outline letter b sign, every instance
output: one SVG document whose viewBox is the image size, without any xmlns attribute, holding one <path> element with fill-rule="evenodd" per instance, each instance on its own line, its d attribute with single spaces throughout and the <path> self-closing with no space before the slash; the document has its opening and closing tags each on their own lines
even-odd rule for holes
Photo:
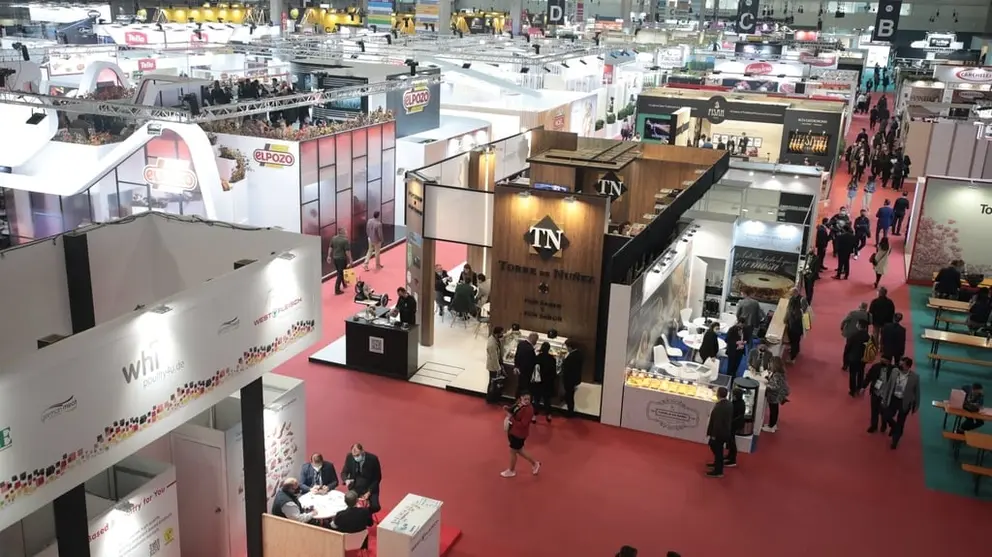
<svg viewBox="0 0 992 557">
<path fill-rule="evenodd" d="M 872 34 L 872 41 L 892 42 L 897 31 L 901 8 L 902 0 L 882 0 L 879 4 L 875 25 Z"/>
<path fill-rule="evenodd" d="M 566 23 L 564 10 L 565 4 L 565 0 L 549 0 L 548 5 L 548 11 L 547 16 L 549 25 L 563 25 Z"/>
</svg>

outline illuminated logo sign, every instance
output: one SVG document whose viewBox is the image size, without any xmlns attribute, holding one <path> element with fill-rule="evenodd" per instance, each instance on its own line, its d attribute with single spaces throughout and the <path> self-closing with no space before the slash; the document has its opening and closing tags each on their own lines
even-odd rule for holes
<svg viewBox="0 0 992 557">
<path fill-rule="evenodd" d="M 837 64 L 837 58 L 833 55 L 819 56 L 809 52 L 801 52 L 799 56 L 799 61 L 814 67 L 831 67 Z"/>
<path fill-rule="evenodd" d="M 289 147 L 286 145 L 270 144 L 266 144 L 263 149 L 256 149 L 253 154 L 253 158 L 261 167 L 281 168 L 295 165 L 295 156 L 289 152 Z"/>
<path fill-rule="evenodd" d="M 992 71 L 981 68 L 961 68 L 954 73 L 955 77 L 964 81 L 985 83 L 992 81 Z"/>
<path fill-rule="evenodd" d="M 193 191 L 197 186 L 197 178 L 194 172 L 190 170 L 188 161 L 162 158 L 158 158 L 155 165 L 146 166 L 143 170 L 143 178 L 151 187 L 167 191 Z"/>
<path fill-rule="evenodd" d="M 543 260 L 547 261 L 555 257 L 561 257 L 561 253 L 570 246 L 570 242 L 566 235 L 549 216 L 546 216 L 528 229 L 524 236 L 525 241 L 529 244 L 531 252 L 537 255 Z"/>
<path fill-rule="evenodd" d="M 563 109 L 559 109 L 555 115 L 553 119 L 553 129 L 557 131 L 565 130 L 565 115 Z"/>
<path fill-rule="evenodd" d="M 707 120 L 714 124 L 722 123 L 726 118 L 726 106 L 727 102 L 725 98 L 721 96 L 710 97 L 706 111 L 706 116 Z"/>
<path fill-rule="evenodd" d="M 763 75 L 771 74 L 774 70 L 773 64 L 765 62 L 748 63 L 744 70 L 744 74 Z"/>
<path fill-rule="evenodd" d="M 929 48 L 950 48 L 952 44 L 952 40 L 948 38 L 929 38 Z"/>
<path fill-rule="evenodd" d="M 42 422 L 45 422 L 52 418 L 56 417 L 62 414 L 70 412 L 76 409 L 78 402 L 73 395 L 66 400 L 53 405 L 45 409 L 42 415 Z"/>
<path fill-rule="evenodd" d="M 155 59 L 138 59 L 138 67 L 139 71 L 154 71 L 157 67 L 157 63 Z"/>
<path fill-rule="evenodd" d="M 145 45 L 149 44 L 148 38 L 146 34 L 142 32 L 130 31 L 124 33 L 125 45 Z"/>
<path fill-rule="evenodd" d="M 621 197 L 627 190 L 623 181 L 614 171 L 609 171 L 600 178 L 597 183 L 599 194 L 605 196 L 609 196 L 612 202 Z"/>
<path fill-rule="evenodd" d="M 418 86 L 404 91 L 402 100 L 404 111 L 408 114 L 412 114 L 421 112 L 429 105 L 431 98 L 430 89 L 425 86 Z"/>
<path fill-rule="evenodd" d="M 659 400 L 647 403 L 646 414 L 647 419 L 658 424 L 661 428 L 676 431 L 698 427 L 700 423 L 700 419 L 698 410 L 691 408 L 681 401 L 670 399 Z"/>
</svg>

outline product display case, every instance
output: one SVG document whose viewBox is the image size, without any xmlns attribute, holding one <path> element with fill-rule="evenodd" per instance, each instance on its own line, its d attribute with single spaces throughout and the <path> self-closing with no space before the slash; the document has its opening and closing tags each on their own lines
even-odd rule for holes
<svg viewBox="0 0 992 557">
<path fill-rule="evenodd" d="M 739 378 L 734 383 L 734 389 L 742 392 L 745 408 L 744 426 L 736 434 L 743 436 L 751 436 L 755 428 L 755 420 L 758 401 L 759 384 L 757 380 L 746 378 Z"/>
<path fill-rule="evenodd" d="M 504 364 L 512 366 L 514 361 L 515 354 L 518 343 L 529 335 L 531 331 L 517 329 L 519 330 L 512 330 L 505 334 L 503 338 L 503 360 Z M 564 345 L 568 337 L 557 336 L 551 339 L 547 334 L 538 333 L 538 340 L 535 348 L 535 352 L 539 351 L 541 345 L 545 342 L 550 343 L 550 352 L 556 359 L 559 366 L 567 351 Z"/>
<path fill-rule="evenodd" d="M 730 386 L 730 376 L 715 374 L 713 369 L 700 365 L 681 362 L 664 364 L 643 370 L 633 366 L 626 369 L 620 425 L 625 428 L 702 443 L 707 441 L 706 431 L 710 413 L 716 401 L 717 388 Z"/>
</svg>

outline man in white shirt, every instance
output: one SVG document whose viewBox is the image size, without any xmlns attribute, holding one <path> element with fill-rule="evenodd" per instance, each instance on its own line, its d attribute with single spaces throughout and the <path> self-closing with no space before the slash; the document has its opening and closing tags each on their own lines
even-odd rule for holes
<svg viewBox="0 0 992 557">
<path fill-rule="evenodd" d="M 370 263 L 374 255 L 377 270 L 383 267 L 380 261 L 380 254 L 383 241 L 383 227 L 380 218 L 380 212 L 375 211 L 372 218 L 367 221 L 366 230 L 369 245 L 364 264 L 364 270 L 368 271 Z"/>
<path fill-rule="evenodd" d="M 304 507 L 300 502 L 298 497 L 301 492 L 299 481 L 295 478 L 286 478 L 283 482 L 281 489 L 277 492 L 273 502 L 271 513 L 276 516 L 304 523 L 314 523 L 313 507 Z"/>
</svg>

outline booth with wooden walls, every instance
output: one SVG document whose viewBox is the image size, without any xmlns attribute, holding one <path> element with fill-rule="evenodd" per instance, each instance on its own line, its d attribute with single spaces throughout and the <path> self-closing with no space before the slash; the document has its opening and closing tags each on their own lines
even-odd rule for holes
<svg viewBox="0 0 992 557">
<path fill-rule="evenodd" d="M 508 328 L 515 323 L 522 329 L 546 333 L 554 328 L 560 336 L 576 341 L 581 346 L 591 348 L 595 345 L 600 295 L 604 231 L 606 224 L 608 199 L 601 196 L 540 190 L 510 185 L 497 185 L 495 189 L 493 226 L 501 240 L 491 248 L 492 267 L 491 322 Z M 587 357 L 582 380 L 590 383 L 593 379 L 594 361 Z"/>
</svg>

